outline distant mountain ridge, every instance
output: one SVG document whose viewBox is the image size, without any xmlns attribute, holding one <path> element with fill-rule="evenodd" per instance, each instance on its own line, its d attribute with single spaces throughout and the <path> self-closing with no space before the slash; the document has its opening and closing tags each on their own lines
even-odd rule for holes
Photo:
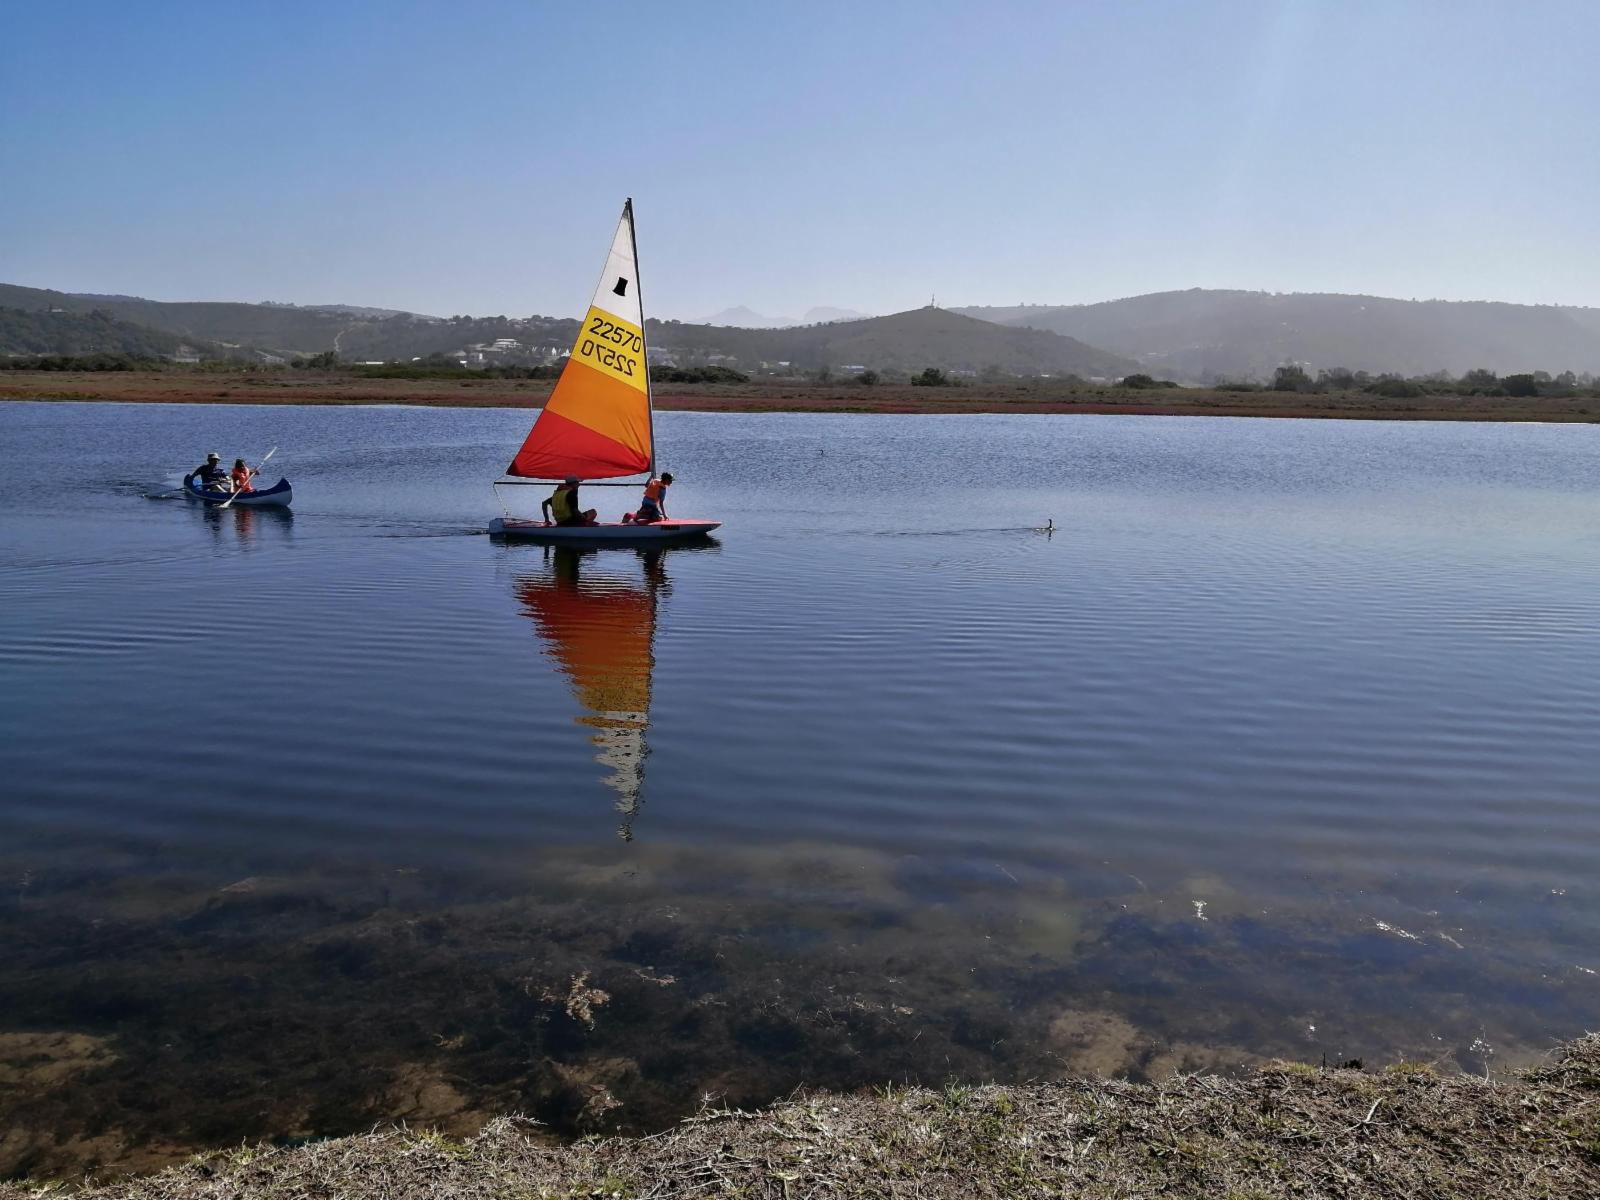
<svg viewBox="0 0 1600 1200">
<path fill-rule="evenodd" d="M 289 302 L 262 301 L 261 304 L 266 307 L 288 308 L 372 318 L 383 318 L 397 316 L 406 316 L 429 320 L 438 320 L 443 319 L 431 315 L 387 308 L 341 304 L 327 304 L 301 305 Z"/>
<path fill-rule="evenodd" d="M 802 318 L 774 317 L 759 313 L 745 306 L 726 309 L 709 317 L 700 323 L 705 325 L 763 329 L 774 328 L 788 328 L 802 325 L 867 319 L 870 315 L 853 310 L 828 306 L 815 306 L 809 309 Z"/>
<path fill-rule="evenodd" d="M 930 366 L 952 371 L 998 370 L 1010 374 L 1075 374 L 1108 378 L 1139 369 L 1137 362 L 1053 333 L 1000 325 L 928 307 L 890 316 L 766 329 L 650 320 L 650 350 L 687 363 L 719 363 L 757 371 L 764 363 L 789 365 L 778 369 L 811 371 L 856 366 L 885 371 L 919 371 Z M 83 295 L 0 284 L 0 305 L 47 315 L 56 310 L 83 315 L 96 312 L 157 334 L 164 346 L 183 342 L 210 348 L 249 348 L 282 357 L 309 356 L 332 349 L 346 360 L 402 360 L 438 354 L 453 355 L 468 345 L 512 338 L 526 347 L 569 347 L 578 330 L 575 318 L 456 317 L 446 320 L 402 313 L 367 317 L 359 307 L 203 302 L 157 302 L 134 297 Z M 0 340 L 0 353 L 37 352 L 37 330 L 30 330 L 27 348 Z M 843 313 L 838 309 L 813 309 L 808 315 Z"/>
<path fill-rule="evenodd" d="M 1445 370 L 1456 376 L 1478 366 L 1503 374 L 1538 370 L 1600 373 L 1600 308 L 1533 306 L 1494 302 L 1414 301 L 1359 295 L 1192 289 L 1076 306 L 968 307 L 956 311 L 1009 326 L 1038 328 L 1072 336 L 1140 360 L 1151 372 L 1196 381 L 1224 378 L 1269 378 L 1276 367 L 1290 361 L 1308 364 L 1312 371 L 1336 367 L 1412 376 Z"/>
<path fill-rule="evenodd" d="M 918 309 L 879 318 L 851 317 L 847 309 L 813 308 L 807 323 L 777 327 L 650 321 L 651 349 L 690 362 L 723 362 L 748 370 L 777 362 L 797 370 L 861 366 L 882 370 L 919 371 L 928 366 L 960 371 L 1116 377 L 1136 370 L 1188 382 L 1251 378 L 1265 380 L 1283 363 L 1409 375 L 1485 367 L 1500 374 L 1541 370 L 1600 374 L 1600 309 L 1491 302 L 1406 301 L 1373 296 L 1190 289 L 1084 305 Z M 401 360 L 460 352 L 504 339 L 547 358 L 571 345 L 578 324 L 572 317 L 432 317 L 358 305 L 159 301 L 0 284 L 0 307 L 18 311 L 0 329 L 0 354 L 81 353 L 76 347 L 138 346 L 140 353 L 175 353 L 182 344 L 206 353 L 304 357 L 331 350 L 346 360 Z M 746 308 L 718 313 L 718 319 L 773 320 Z M 58 319 L 100 313 L 127 328 Z"/>
<path fill-rule="evenodd" d="M 26 356 L 115 354 L 143 358 L 177 357 L 188 349 L 198 350 L 202 347 L 186 347 L 180 337 L 117 318 L 103 310 L 85 312 L 32 308 L 0 307 L 0 353 Z"/>
<path fill-rule="evenodd" d="M 0 306 L 21 309 L 86 313 L 100 311 L 122 320 L 195 342 L 214 343 L 225 346 L 247 346 L 286 355 L 309 354 L 332 348 L 340 333 L 351 324 L 351 317 L 309 308 L 227 302 L 162 302 L 133 297 L 68 293 L 0 283 Z"/>
<path fill-rule="evenodd" d="M 1007 327 L 931 306 L 875 318 L 770 330 L 651 321 L 649 334 L 653 349 L 698 362 L 713 361 L 715 356 L 730 356 L 742 370 L 764 363 L 787 362 L 793 368 L 807 370 L 853 366 L 881 370 L 914 372 L 929 366 L 976 373 L 991 369 L 1014 375 L 1075 374 L 1087 377 L 1117 377 L 1139 369 L 1139 363 L 1058 334 L 1020 327 Z"/>
</svg>

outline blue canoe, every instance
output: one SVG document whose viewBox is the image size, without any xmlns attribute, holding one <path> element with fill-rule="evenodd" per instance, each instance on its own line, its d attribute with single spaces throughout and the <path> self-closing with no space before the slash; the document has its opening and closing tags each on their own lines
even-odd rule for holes
<svg viewBox="0 0 1600 1200">
<path fill-rule="evenodd" d="M 239 494 L 229 492 L 202 489 L 191 474 L 185 477 L 184 491 L 188 498 L 216 506 L 232 501 L 233 507 L 288 507 L 292 500 L 292 489 L 288 480 L 282 477 L 270 488 Z"/>
</svg>

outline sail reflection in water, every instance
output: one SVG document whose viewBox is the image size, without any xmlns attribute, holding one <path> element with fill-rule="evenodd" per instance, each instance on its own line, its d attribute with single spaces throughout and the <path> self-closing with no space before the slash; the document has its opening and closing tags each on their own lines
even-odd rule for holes
<svg viewBox="0 0 1600 1200">
<path fill-rule="evenodd" d="M 607 554 L 603 566 L 596 560 L 601 552 L 561 547 L 546 550 L 544 572 L 519 576 L 515 587 L 522 609 L 532 618 L 547 648 L 571 682 L 583 709 L 577 723 L 593 729 L 592 742 L 600 749 L 595 760 L 611 770 L 605 781 L 618 795 L 619 837 L 631 841 L 633 821 L 642 803 L 641 793 L 654 661 L 653 650 L 658 602 L 671 589 L 659 549 L 638 551 L 643 572 L 635 574 L 629 559 Z"/>
</svg>

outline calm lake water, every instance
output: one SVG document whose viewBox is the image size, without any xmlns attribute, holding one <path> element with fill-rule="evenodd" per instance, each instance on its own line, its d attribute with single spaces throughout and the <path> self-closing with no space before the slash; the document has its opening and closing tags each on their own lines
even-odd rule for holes
<svg viewBox="0 0 1600 1200">
<path fill-rule="evenodd" d="M 0 1174 L 150 1166 L 202 1145 L 326 1136 L 397 1118 L 462 1132 L 496 1111 L 524 1111 L 566 1131 L 657 1128 L 712 1097 L 748 1106 L 808 1086 L 1237 1068 L 1259 1056 L 1384 1061 L 1400 1054 L 1482 1071 L 1595 1027 L 1600 1016 L 1600 741 L 1600 430 L 1591 427 L 1063 416 L 660 415 L 672 513 L 727 523 L 707 548 L 575 555 L 489 541 L 490 489 L 532 414 L 505 410 L 7 404 L 0 418 L 0 1130 Z M 211 449 L 256 457 L 272 445 L 297 494 L 292 515 L 149 500 Z M 614 516 L 635 493 L 591 487 L 586 498 Z"/>
</svg>

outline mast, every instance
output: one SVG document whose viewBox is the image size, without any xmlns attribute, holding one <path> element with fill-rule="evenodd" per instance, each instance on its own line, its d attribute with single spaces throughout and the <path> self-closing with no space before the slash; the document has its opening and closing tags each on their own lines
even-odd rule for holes
<svg viewBox="0 0 1600 1200">
<path fill-rule="evenodd" d="M 649 475 L 653 478 L 656 474 L 656 443 L 653 425 L 653 398 L 650 363 L 648 353 L 647 318 L 642 295 L 642 273 L 639 267 L 636 233 L 631 196 L 625 200 L 625 213 L 627 218 L 634 263 L 635 286 L 640 308 L 640 332 L 643 350 L 648 429 L 650 442 Z"/>
</svg>

